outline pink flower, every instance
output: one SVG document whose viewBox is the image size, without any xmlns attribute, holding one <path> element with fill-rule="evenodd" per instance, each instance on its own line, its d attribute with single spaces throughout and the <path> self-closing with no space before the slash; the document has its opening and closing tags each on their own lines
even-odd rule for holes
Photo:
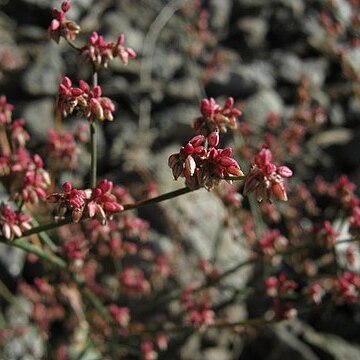
<svg viewBox="0 0 360 360">
<path fill-rule="evenodd" d="M 51 162 L 54 165 L 56 165 L 62 169 L 72 169 L 76 167 L 77 161 L 77 156 L 78 152 L 75 140 L 73 134 L 69 132 L 60 133 L 51 128 L 48 132 L 47 152 Z"/>
<path fill-rule="evenodd" d="M 107 219 L 111 219 L 114 214 L 123 210 L 123 206 L 118 203 L 115 195 L 111 193 L 113 186 L 111 181 L 104 179 L 93 189 L 79 190 L 73 188 L 71 182 L 64 182 L 63 187 L 64 193 L 54 193 L 48 196 L 46 200 L 50 203 L 58 203 L 58 211 L 57 218 L 62 219 L 67 212 L 71 211 L 72 220 L 76 223 L 80 221 L 86 208 L 90 218 L 96 217 L 100 221 L 102 225 L 105 225 Z"/>
<path fill-rule="evenodd" d="M 87 205 L 88 214 L 90 218 L 97 217 L 100 222 L 104 225 L 106 222 L 107 218 L 111 218 L 113 214 L 120 212 L 125 208 L 117 202 L 116 196 L 111 193 L 113 186 L 112 182 L 108 180 L 104 179 L 92 190 L 91 198 Z"/>
<path fill-rule="evenodd" d="M 12 240 L 16 237 L 21 237 L 24 231 L 29 230 L 31 227 L 30 223 L 31 218 L 29 215 L 23 214 L 18 211 L 13 211 L 8 204 L 1 203 L 0 208 L 0 222 L 1 234 L 8 240 Z"/>
<path fill-rule="evenodd" d="M 30 158 L 26 150 L 21 152 L 21 147 L 17 153 L 18 157 L 14 159 L 14 165 L 12 169 L 14 176 L 11 186 L 12 199 L 25 202 L 36 203 L 41 199 L 45 199 L 47 190 L 51 183 L 49 174 L 43 167 L 43 161 L 40 156 L 36 154 L 33 158 Z M 18 156 L 20 155 L 25 157 L 22 159 Z"/>
<path fill-rule="evenodd" d="M 80 31 L 80 26 L 74 22 L 67 20 L 64 14 L 69 11 L 71 6 L 69 0 L 65 0 L 61 5 L 61 10 L 53 9 L 53 19 L 48 29 L 51 40 L 52 39 L 57 43 L 59 43 L 61 37 L 62 37 L 68 40 L 74 40 Z"/>
<path fill-rule="evenodd" d="M 200 111 L 202 115 L 194 120 L 193 126 L 194 130 L 199 130 L 207 136 L 211 133 L 215 131 L 226 132 L 228 128 L 233 129 L 237 129 L 237 117 L 241 116 L 241 111 L 234 107 L 234 99 L 230 97 L 225 101 L 223 108 L 213 99 L 215 98 L 205 99 L 202 100 L 200 106 Z"/>
<path fill-rule="evenodd" d="M 149 293 L 150 289 L 150 284 L 146 279 L 142 270 L 134 267 L 126 267 L 120 275 L 119 279 L 122 289 L 130 295 L 138 295 L 145 294 Z"/>
<path fill-rule="evenodd" d="M 187 187 L 194 189 L 204 186 L 205 188 L 210 189 L 217 185 L 221 179 L 231 180 L 231 177 L 243 176 L 243 174 L 236 160 L 232 158 L 232 148 L 220 149 L 213 147 L 205 148 L 205 137 L 202 135 L 197 135 L 190 140 L 185 146 L 181 147 L 179 153 L 173 154 L 169 157 L 168 164 L 172 170 L 175 180 L 179 177 L 185 177 Z M 214 132 L 209 136 L 213 145 L 218 144 L 217 136 Z"/>
<path fill-rule="evenodd" d="M 97 68 L 102 67 L 107 68 L 109 63 L 113 58 L 118 57 L 122 62 L 125 66 L 128 62 L 128 58 L 136 58 L 136 53 L 133 49 L 124 47 L 124 43 L 125 39 L 124 35 L 120 35 L 116 43 L 107 41 L 100 35 L 96 32 L 93 32 L 90 37 L 88 45 L 84 46 L 81 50 L 82 56 L 83 56 L 93 62 Z"/>
<path fill-rule="evenodd" d="M 287 196 L 283 178 L 288 178 L 292 176 L 292 172 L 287 166 L 276 166 L 273 162 L 271 151 L 265 145 L 255 157 L 255 161 L 245 178 L 244 189 L 244 196 L 255 191 L 258 202 L 262 201 L 265 197 L 270 202 L 273 195 L 280 200 L 287 201 Z"/>
<path fill-rule="evenodd" d="M 90 86 L 87 82 L 80 80 L 79 87 L 73 87 L 71 80 L 67 77 L 65 77 L 59 86 L 58 104 L 57 105 L 63 116 L 67 116 L 74 112 L 75 110 L 87 118 L 89 122 L 97 121 L 102 122 L 106 120 L 113 121 L 113 113 L 115 110 L 115 106 L 111 100 L 106 97 L 102 97 L 102 90 L 100 86 L 96 86 L 92 88 Z"/>
<path fill-rule="evenodd" d="M 63 219 L 67 212 L 70 211 L 73 222 L 76 223 L 80 221 L 82 217 L 85 208 L 86 202 L 91 196 L 91 191 L 87 190 L 87 191 L 75 189 L 71 186 L 73 185 L 69 182 L 64 182 L 63 187 L 64 193 L 53 193 L 46 198 L 49 203 L 58 203 L 57 215 L 56 219 Z"/>
<path fill-rule="evenodd" d="M 109 306 L 109 310 L 115 322 L 121 326 L 121 327 L 125 327 L 129 324 L 130 320 L 130 312 L 129 308 L 125 307 L 120 307 L 114 304 L 112 304 Z"/>
</svg>

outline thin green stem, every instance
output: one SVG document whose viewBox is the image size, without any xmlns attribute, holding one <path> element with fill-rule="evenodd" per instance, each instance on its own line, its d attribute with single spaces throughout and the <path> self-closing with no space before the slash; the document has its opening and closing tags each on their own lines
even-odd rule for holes
<svg viewBox="0 0 360 360">
<path fill-rule="evenodd" d="M 136 202 L 137 203 L 131 204 L 125 204 L 124 207 L 124 211 L 138 208 L 144 206 L 157 203 L 174 198 L 178 196 L 180 196 L 195 190 L 185 187 L 180 189 L 166 193 L 156 197 Z"/>
<path fill-rule="evenodd" d="M 63 269 L 67 268 L 67 264 L 64 260 L 57 256 L 53 254 L 47 252 L 38 246 L 36 246 L 28 242 L 24 239 L 23 238 L 19 238 L 7 244 L 19 248 L 27 252 L 32 253 L 45 260 Z"/>
<path fill-rule="evenodd" d="M 91 186 L 92 188 L 96 187 L 97 179 L 97 143 L 96 130 L 96 126 L 95 121 L 91 121 L 89 125 L 90 127 L 90 133 L 91 155 Z M 93 87 L 99 86 L 98 85 L 98 73 L 95 67 L 94 66 L 93 78 L 92 83 L 93 81 Z"/>
<path fill-rule="evenodd" d="M 96 187 L 97 179 L 97 145 L 96 130 L 96 126 L 94 121 L 93 120 L 90 124 L 90 133 L 91 153 L 91 187 L 94 188 Z"/>
</svg>

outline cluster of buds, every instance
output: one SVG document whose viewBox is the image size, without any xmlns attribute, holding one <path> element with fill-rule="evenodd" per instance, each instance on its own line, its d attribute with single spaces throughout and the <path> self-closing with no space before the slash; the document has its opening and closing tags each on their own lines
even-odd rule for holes
<svg viewBox="0 0 360 360">
<path fill-rule="evenodd" d="M 309 301 L 316 304 L 320 304 L 324 295 L 325 295 L 325 291 L 323 287 L 317 282 L 313 282 L 310 286 L 304 289 L 303 293 L 308 297 Z"/>
<path fill-rule="evenodd" d="M 8 103 L 7 100 L 6 96 L 2 96 L 4 95 L 0 96 L 0 123 L 2 123 L 2 124 L 11 122 L 12 112 L 12 111 L 14 108 L 14 106 Z"/>
<path fill-rule="evenodd" d="M 168 164 L 172 170 L 175 180 L 179 177 L 184 177 L 187 186 L 192 189 L 196 189 L 200 187 L 211 189 L 218 184 L 221 179 L 231 180 L 231 177 L 244 176 L 236 160 L 232 158 L 232 148 L 219 149 L 215 147 L 219 144 L 219 136 L 217 130 L 207 135 L 206 139 L 204 135 L 198 135 L 192 138 L 185 146 L 181 147 L 179 153 L 173 154 L 169 157 Z M 204 146 L 207 139 L 208 147 Z"/>
<path fill-rule="evenodd" d="M 28 132 L 24 129 L 25 121 L 24 119 L 17 119 L 12 122 L 11 127 L 11 139 L 12 145 L 14 149 L 23 148 L 25 147 L 26 143 L 30 138 L 30 136 Z"/>
<path fill-rule="evenodd" d="M 359 299 L 360 289 L 360 276 L 357 274 L 349 271 L 345 271 L 341 276 L 336 279 L 335 286 L 335 298 L 338 303 L 355 303 Z"/>
<path fill-rule="evenodd" d="M 280 200 L 287 201 L 287 195 L 284 183 L 284 178 L 288 178 L 292 176 L 292 171 L 286 166 L 281 166 L 279 167 L 273 163 L 273 157 L 271 151 L 265 145 L 255 157 L 255 161 L 245 178 L 244 189 L 244 194 L 246 195 L 255 191 L 257 200 L 261 202 L 264 198 L 271 202 L 272 195 L 273 195 Z"/>
<path fill-rule="evenodd" d="M 288 245 L 288 240 L 281 234 L 279 230 L 270 230 L 266 231 L 264 235 L 260 238 L 256 245 L 258 250 L 265 258 L 270 260 L 273 263 L 278 263 L 281 257 L 280 253 L 286 250 Z"/>
<path fill-rule="evenodd" d="M 64 307 L 59 303 L 55 294 L 55 288 L 42 279 L 35 279 L 34 285 L 30 285 L 23 281 L 19 283 L 19 289 L 31 302 L 33 306 L 32 313 L 32 319 L 39 327 L 45 339 L 49 338 L 50 329 L 51 325 L 57 321 L 62 320 L 65 315 Z"/>
<path fill-rule="evenodd" d="M 130 320 L 130 311 L 128 307 L 120 307 L 114 304 L 110 304 L 109 309 L 110 313 L 115 323 L 120 325 L 121 327 L 125 327 L 129 324 Z"/>
<path fill-rule="evenodd" d="M 212 304 L 208 295 L 209 294 L 204 292 L 196 294 L 194 292 L 194 287 L 190 284 L 183 292 L 181 296 L 181 301 L 182 305 L 186 312 L 184 320 L 186 324 L 187 323 L 200 327 L 205 327 L 214 323 L 214 317 L 215 315 L 212 309 Z"/>
<path fill-rule="evenodd" d="M 208 99 L 202 99 L 200 106 L 200 111 L 202 115 L 194 119 L 193 127 L 195 131 L 199 131 L 206 136 L 215 131 L 218 132 L 226 132 L 228 128 L 233 129 L 237 129 L 237 117 L 241 116 L 241 111 L 234 107 L 234 99 L 230 97 L 225 101 L 223 108 L 212 98 Z"/>
<path fill-rule="evenodd" d="M 15 200 L 24 202 L 37 203 L 41 199 L 46 199 L 46 192 L 51 183 L 49 174 L 43 167 L 43 160 L 37 153 L 32 159 L 26 150 L 20 151 L 20 148 L 15 157 L 16 159 L 15 164 L 12 168 L 14 178 L 12 179 L 11 188 L 12 198 Z"/>
<path fill-rule="evenodd" d="M 130 296 L 136 296 L 150 293 L 150 283 L 146 279 L 144 275 L 143 271 L 135 267 L 126 267 L 119 276 L 119 280 L 121 285 L 121 289 L 125 292 Z"/>
<path fill-rule="evenodd" d="M 330 221 L 325 221 L 319 230 L 318 229 L 317 235 L 319 242 L 329 249 L 333 248 L 339 235 L 339 232 L 334 229 L 331 224 Z"/>
<path fill-rule="evenodd" d="M 58 108 L 65 117 L 71 114 L 76 110 L 82 115 L 86 117 L 89 122 L 97 121 L 102 122 L 106 120 L 111 121 L 113 120 L 113 113 L 115 110 L 115 106 L 111 100 L 106 97 L 102 97 L 102 90 L 100 86 L 91 87 L 87 82 L 80 80 L 79 87 L 72 87 L 72 81 L 67 77 L 65 77 L 59 86 L 58 105 L 57 103 Z"/>
<path fill-rule="evenodd" d="M 57 167 L 61 167 L 61 169 L 75 169 L 77 162 L 77 158 L 78 152 L 75 140 L 73 134 L 69 132 L 60 133 L 51 128 L 48 132 L 48 136 L 47 151 L 51 164 L 56 164 Z"/>
<path fill-rule="evenodd" d="M 113 214 L 117 213 L 123 210 L 123 206 L 118 203 L 116 197 L 111 192 L 113 186 L 112 182 L 105 179 L 103 180 L 93 189 L 80 190 L 73 188 L 71 182 L 64 182 L 63 187 L 64 193 L 53 193 L 46 198 L 49 203 L 58 203 L 57 219 L 62 219 L 68 211 L 71 212 L 71 215 L 73 222 L 78 223 L 83 216 L 85 209 L 86 209 L 90 218 L 95 218 L 100 221 L 100 223 L 105 224 L 107 220 L 112 218 Z"/>
<path fill-rule="evenodd" d="M 4 238 L 8 240 L 12 240 L 16 237 L 21 237 L 24 231 L 29 230 L 31 227 L 30 222 L 31 218 L 29 215 L 23 214 L 18 211 L 13 211 L 9 205 L 2 203 L 0 206 L 0 225 L 1 233 Z"/>
<path fill-rule="evenodd" d="M 265 283 L 265 287 L 267 295 L 271 297 L 286 297 L 294 294 L 294 291 L 298 286 L 296 282 L 292 280 L 288 279 L 284 273 L 281 273 L 278 277 L 272 276 L 266 279 Z"/>
<path fill-rule="evenodd" d="M 107 41 L 100 35 L 97 32 L 93 32 L 90 36 L 88 44 L 81 49 L 82 56 L 89 60 L 94 64 L 96 68 L 102 67 L 107 68 L 110 61 L 114 58 L 118 57 L 124 65 L 127 65 L 129 58 L 136 58 L 136 53 L 132 48 L 124 47 L 125 37 L 123 34 L 119 35 L 116 43 Z"/>
<path fill-rule="evenodd" d="M 65 14 L 69 11 L 71 6 L 70 4 L 70 0 L 64 0 L 61 5 L 61 10 L 57 10 L 56 8 L 53 8 L 53 19 L 48 29 L 50 37 L 53 40 L 57 43 L 59 43 L 61 37 L 67 40 L 74 40 L 80 31 L 80 27 L 76 22 L 70 21 L 66 19 Z"/>
</svg>

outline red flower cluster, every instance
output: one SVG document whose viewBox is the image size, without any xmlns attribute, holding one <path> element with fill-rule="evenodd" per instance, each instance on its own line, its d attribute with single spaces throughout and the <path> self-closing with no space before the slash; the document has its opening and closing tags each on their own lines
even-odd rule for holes
<svg viewBox="0 0 360 360">
<path fill-rule="evenodd" d="M 102 90 L 100 86 L 96 86 L 92 88 L 90 86 L 87 82 L 80 80 L 79 87 L 72 87 L 72 81 L 67 77 L 65 77 L 59 86 L 58 108 L 64 116 L 67 116 L 75 110 L 87 118 L 89 122 L 98 121 L 102 122 L 106 120 L 113 121 L 113 112 L 115 111 L 115 107 L 112 101 L 106 97 L 101 97 L 102 93 Z"/>
<path fill-rule="evenodd" d="M 110 314 L 111 314 L 114 321 L 122 327 L 126 327 L 129 323 L 130 319 L 130 312 L 129 308 L 125 307 L 120 307 L 112 303 L 109 307 Z"/>
<path fill-rule="evenodd" d="M 94 65 L 98 68 L 102 66 L 107 69 L 108 63 L 114 58 L 118 57 L 124 65 L 127 65 L 129 58 L 136 58 L 136 53 L 133 49 L 124 47 L 125 37 L 123 34 L 119 36 L 116 43 L 107 41 L 100 35 L 96 32 L 93 32 L 90 37 L 88 45 L 84 46 L 81 50 L 81 55 L 93 62 Z"/>
<path fill-rule="evenodd" d="M 210 325 L 214 323 L 214 317 L 215 315 L 212 309 L 212 304 L 210 299 L 207 293 L 205 292 L 195 294 L 194 291 L 195 288 L 190 284 L 183 292 L 181 296 L 182 307 L 185 309 L 186 313 L 185 318 L 185 322 L 201 327 Z"/>
<path fill-rule="evenodd" d="M 36 203 L 41 199 L 46 198 L 46 191 L 51 183 L 49 174 L 43 167 L 43 160 L 37 153 L 32 159 L 26 149 L 19 149 L 15 156 L 13 158 L 14 165 L 12 166 L 13 176 L 13 180 L 11 184 L 12 199 L 25 202 Z"/>
<path fill-rule="evenodd" d="M 244 189 L 244 196 L 255 191 L 257 199 L 259 202 L 265 199 L 271 202 L 272 195 L 273 195 L 280 200 L 287 201 L 287 195 L 284 183 L 284 178 L 288 178 L 292 176 L 292 172 L 287 166 L 276 166 L 273 162 L 273 157 L 271 151 L 264 145 L 255 158 L 255 161 L 245 178 Z"/>
<path fill-rule="evenodd" d="M 237 117 L 241 116 L 241 111 L 234 107 L 234 99 L 230 97 L 225 101 L 223 108 L 213 99 L 215 98 L 205 99 L 202 100 L 200 106 L 200 111 L 202 115 L 194 120 L 193 127 L 195 131 L 199 131 L 198 130 L 206 136 L 215 131 L 220 132 L 226 132 L 228 128 L 233 129 L 237 129 Z"/>
<path fill-rule="evenodd" d="M 23 214 L 18 211 L 13 211 L 8 204 L 1 203 L 0 208 L 0 220 L 1 234 L 8 240 L 12 240 L 16 237 L 21 237 L 24 231 L 29 230 L 31 227 L 30 223 L 31 218 L 29 215 Z"/>
<path fill-rule="evenodd" d="M 118 203 L 116 197 L 111 192 L 113 186 L 112 182 L 105 179 L 100 182 L 94 189 L 79 190 L 73 188 L 71 182 L 64 182 L 63 187 L 64 193 L 53 193 L 46 198 L 49 203 L 57 203 L 59 204 L 57 212 L 57 219 L 62 219 L 68 211 L 70 211 L 73 222 L 78 223 L 83 216 L 85 209 L 86 209 L 90 218 L 96 217 L 102 224 L 105 224 L 107 219 L 111 219 L 112 215 L 123 210 L 123 206 Z"/>
<path fill-rule="evenodd" d="M 53 8 L 53 19 L 48 29 L 51 40 L 52 39 L 57 43 L 59 43 L 61 37 L 67 40 L 74 40 L 80 31 L 80 27 L 76 22 L 70 21 L 66 19 L 65 15 L 70 9 L 70 0 L 64 0 L 61 5 L 61 10 L 57 10 L 56 8 Z"/>
<path fill-rule="evenodd" d="M 122 290 L 131 296 L 135 295 L 139 295 L 146 294 L 150 292 L 150 284 L 146 279 L 142 270 L 134 267 L 126 267 L 120 275 L 119 279 L 121 286 Z"/>
<path fill-rule="evenodd" d="M 359 299 L 360 289 L 360 277 L 359 275 L 349 271 L 346 271 L 336 280 L 335 285 L 335 296 L 336 300 L 340 303 L 355 303 Z"/>
<path fill-rule="evenodd" d="M 217 132 L 213 132 L 208 135 L 207 139 L 203 135 L 198 135 L 192 138 L 186 145 L 181 148 L 179 153 L 173 154 L 169 157 L 168 164 L 172 170 L 175 180 L 179 177 L 184 177 L 186 181 L 186 185 L 193 190 L 203 186 L 208 189 L 212 189 L 222 179 L 234 176 L 244 176 L 236 160 L 232 158 L 232 148 L 219 149 L 215 148 L 218 144 L 219 140 Z M 209 147 L 204 146 L 206 139 L 208 143 Z"/>
<path fill-rule="evenodd" d="M 50 159 L 51 163 L 62 169 L 73 169 L 76 167 L 78 150 L 76 144 L 73 134 L 69 132 L 60 133 L 51 128 L 48 132 L 47 152 Z"/>
<path fill-rule="evenodd" d="M 299 286 L 297 284 L 295 281 L 288 279 L 284 273 L 281 273 L 278 277 L 272 276 L 266 279 L 265 284 L 266 291 L 268 296 L 273 297 L 278 297 L 287 296 L 293 294 L 295 289 Z"/>
</svg>

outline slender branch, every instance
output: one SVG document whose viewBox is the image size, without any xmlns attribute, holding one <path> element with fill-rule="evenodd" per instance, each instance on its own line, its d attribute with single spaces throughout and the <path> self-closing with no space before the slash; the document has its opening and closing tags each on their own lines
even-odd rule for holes
<svg viewBox="0 0 360 360">
<path fill-rule="evenodd" d="M 195 190 L 185 187 L 171 192 L 166 193 L 156 197 L 136 202 L 137 203 L 131 204 L 125 204 L 124 207 L 124 211 L 138 208 L 144 206 L 157 203 L 174 198 L 178 196 L 180 196 Z"/>
<path fill-rule="evenodd" d="M 69 46 L 75 50 L 79 52 L 81 51 L 81 48 L 75 45 L 75 44 L 65 37 L 66 38 L 64 38 Z"/>
<path fill-rule="evenodd" d="M 96 130 L 96 126 L 94 121 L 93 120 L 90 124 L 90 133 L 91 153 L 91 186 L 92 188 L 96 187 L 97 179 L 97 147 Z"/>
<path fill-rule="evenodd" d="M 89 125 L 90 127 L 90 133 L 91 155 L 91 186 L 93 189 L 96 185 L 97 181 L 97 145 L 96 130 L 96 126 L 95 121 L 91 121 Z M 98 85 L 98 73 L 95 67 L 94 66 L 93 79 L 93 87 L 99 86 Z"/>
<path fill-rule="evenodd" d="M 63 269 L 67 268 L 67 264 L 64 260 L 57 256 L 53 254 L 47 252 L 38 246 L 36 246 L 28 242 L 24 239 L 22 238 L 21 238 L 13 240 L 9 245 L 19 248 L 27 252 L 33 253 L 34 254 L 43 259 Z"/>
</svg>

